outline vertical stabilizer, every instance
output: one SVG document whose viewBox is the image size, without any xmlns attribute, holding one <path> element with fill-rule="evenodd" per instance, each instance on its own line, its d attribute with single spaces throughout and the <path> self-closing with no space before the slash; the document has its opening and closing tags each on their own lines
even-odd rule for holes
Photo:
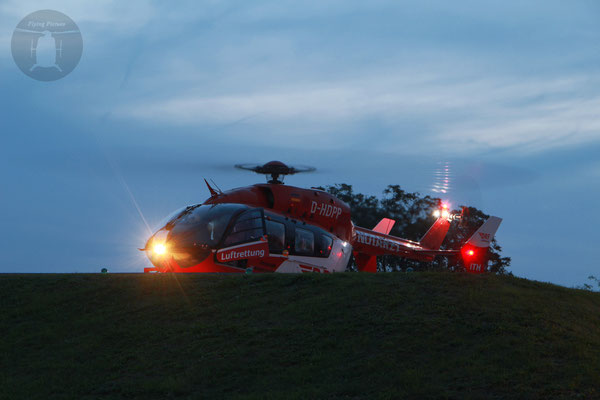
<svg viewBox="0 0 600 400">
<path fill-rule="evenodd" d="M 461 249 L 461 254 L 466 271 L 472 273 L 482 273 L 487 271 L 488 263 L 488 251 L 495 234 L 501 223 L 502 219 L 498 217 L 492 216 L 482 224 L 482 225 L 469 239 Z"/>
</svg>

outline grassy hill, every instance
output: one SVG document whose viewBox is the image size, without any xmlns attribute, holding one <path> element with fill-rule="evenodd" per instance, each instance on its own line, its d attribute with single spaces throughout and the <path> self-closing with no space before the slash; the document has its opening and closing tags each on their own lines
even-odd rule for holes
<svg viewBox="0 0 600 400">
<path fill-rule="evenodd" d="M 436 273 L 390 274 L 373 275 L 351 273 L 331 275 L 257 275 L 235 276 L 197 275 L 0 275 L 0 399 L 197 398 L 290 398 L 445 398 L 449 399 L 562 398 L 600 398 L 600 294 L 508 277 Z"/>
</svg>

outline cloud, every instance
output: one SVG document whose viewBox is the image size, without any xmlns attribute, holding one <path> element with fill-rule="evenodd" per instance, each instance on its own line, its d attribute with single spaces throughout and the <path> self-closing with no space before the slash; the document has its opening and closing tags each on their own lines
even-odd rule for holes
<svg viewBox="0 0 600 400">
<path fill-rule="evenodd" d="M 83 2 L 75 0 L 38 0 L 31 2 L 26 2 L 15 0 L 6 0 L 0 3 L 0 24 L 3 28 L 0 32 L 0 46 L 5 50 L 1 52 L 0 57 L 10 58 L 10 42 L 14 29 L 21 20 L 29 14 L 39 10 L 56 10 L 70 17 L 79 27 L 83 35 L 85 47 L 90 42 L 96 44 L 105 41 L 113 41 L 124 35 L 136 34 L 159 15 L 159 9 L 148 0 L 133 0 L 124 2 L 115 0 L 99 0 L 91 2 Z"/>
<path fill-rule="evenodd" d="M 54 8 L 71 16 L 84 31 L 84 56 L 78 72 L 84 80 L 63 90 L 79 100 L 67 108 L 83 110 L 82 116 L 111 114 L 126 121 L 189 128 L 232 124 L 245 127 L 222 134 L 230 139 L 270 140 L 283 132 L 291 134 L 301 133 L 308 143 L 328 137 L 323 146 L 338 146 L 340 142 L 374 146 L 386 151 L 439 149 L 460 154 L 510 148 L 525 153 L 597 141 L 599 94 L 592 89 L 597 82 L 586 78 L 586 71 L 566 64 L 581 61 L 581 53 L 589 54 L 588 42 L 599 32 L 589 27 L 586 7 L 565 7 L 558 1 L 541 8 L 514 5 L 506 9 L 502 1 L 483 8 L 470 0 L 456 5 L 434 4 L 403 6 L 387 1 L 296 4 L 264 1 L 246 4 L 211 1 L 198 7 L 192 2 L 175 5 L 139 0 L 128 2 L 101 0 L 89 4 L 71 0 L 52 2 L 43 0 L 35 3 L 35 8 Z M 33 10 L 30 4 L 9 0 L 0 5 L 1 21 L 17 20 Z M 588 38 L 572 46 L 575 50 L 558 61 L 555 53 L 582 36 Z M 566 14 L 577 22 L 559 25 Z M 547 65 L 532 74 L 526 67 Z M 8 36 L 0 35 L 0 40 L 8 44 Z M 93 95 L 80 96 L 82 88 Z M 548 52 L 537 51 L 547 45 Z"/>
<path fill-rule="evenodd" d="M 208 96 L 197 94 L 170 95 L 166 98 L 120 105 L 114 113 L 120 117 L 183 126 L 219 124 L 249 116 L 256 116 L 257 125 L 286 125 L 307 127 L 305 134 L 321 134 L 324 128 L 339 131 L 347 130 L 363 121 L 378 121 L 392 128 L 409 119 L 416 121 L 430 132 L 428 137 L 413 138 L 409 141 L 417 147 L 425 147 L 433 142 L 458 153 L 509 148 L 522 153 L 542 151 L 560 146 L 577 145 L 600 140 L 600 117 L 596 111 L 600 106 L 600 94 L 587 89 L 594 84 L 585 76 L 525 79 L 521 76 L 509 78 L 468 79 L 433 73 L 404 71 L 394 76 L 375 72 L 371 78 L 334 82 L 314 82 L 310 85 Z M 395 147 L 407 144 L 396 141 Z M 387 136 L 394 136 L 393 128 Z M 199 87 L 191 92 L 202 92 Z M 385 146 L 394 146 L 393 140 Z"/>
<path fill-rule="evenodd" d="M 38 0 L 34 2 L 26 2 L 14 0 L 5 0 L 0 7 L 0 14 L 4 21 L 13 20 L 15 25 L 25 16 L 35 11 L 48 9 L 58 11 L 67 15 L 79 24 L 92 23 L 108 24 L 116 27 L 120 26 L 132 29 L 137 29 L 155 16 L 156 7 L 149 0 L 133 0 L 125 2 L 114 0 L 97 0 L 93 2 L 83 2 L 75 0 Z"/>
</svg>

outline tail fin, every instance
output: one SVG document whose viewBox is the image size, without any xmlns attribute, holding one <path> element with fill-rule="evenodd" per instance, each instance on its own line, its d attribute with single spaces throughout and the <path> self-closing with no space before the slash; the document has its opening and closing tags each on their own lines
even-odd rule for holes
<svg viewBox="0 0 600 400">
<path fill-rule="evenodd" d="M 450 226 L 450 223 L 447 218 L 441 217 L 436 220 L 436 221 L 421 239 L 419 243 L 422 246 L 427 249 L 438 250 L 445 238 L 447 233 Z"/>
<path fill-rule="evenodd" d="M 461 254 L 467 271 L 473 273 L 482 273 L 487 270 L 488 262 L 488 249 L 498 228 L 499 228 L 502 219 L 498 217 L 492 216 L 481 225 L 481 226 L 461 248 Z"/>
<path fill-rule="evenodd" d="M 394 220 L 387 218 L 383 218 L 372 230 L 375 232 L 381 233 L 387 235 L 388 235 L 395 223 L 395 220 Z"/>
</svg>

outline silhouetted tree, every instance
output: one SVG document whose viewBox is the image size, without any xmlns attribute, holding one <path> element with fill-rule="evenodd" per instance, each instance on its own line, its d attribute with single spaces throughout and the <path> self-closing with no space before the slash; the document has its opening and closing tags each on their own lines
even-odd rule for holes
<svg viewBox="0 0 600 400">
<path fill-rule="evenodd" d="M 596 285 L 598 290 L 600 291 L 600 279 L 592 275 L 591 275 L 587 278 L 592 282 L 591 284 L 585 283 L 583 285 L 577 286 L 574 288 L 581 289 L 591 291 L 597 290 L 595 288 Z"/>
</svg>

